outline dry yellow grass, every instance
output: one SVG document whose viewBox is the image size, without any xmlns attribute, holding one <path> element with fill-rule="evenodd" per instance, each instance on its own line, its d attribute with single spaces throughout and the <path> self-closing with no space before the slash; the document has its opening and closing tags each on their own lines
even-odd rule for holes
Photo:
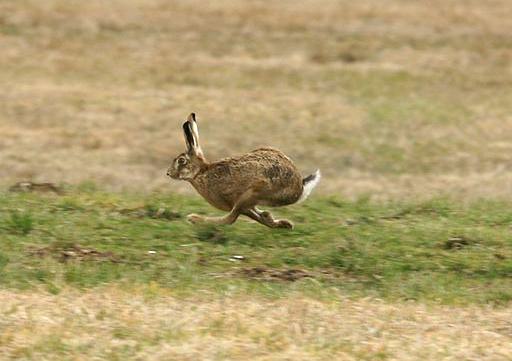
<svg viewBox="0 0 512 361">
<path fill-rule="evenodd" d="M 468 1 L 464 0 L 442 1 L 282 1 L 278 2 L 229 0 L 201 1 L 131 0 L 101 1 L 25 0 L 0 2 L 0 40 L 3 49 L 0 58 L 0 176 L 3 187 L 22 179 L 76 183 L 91 179 L 107 189 L 159 189 L 190 190 L 185 184 L 169 184 L 164 171 L 171 157 L 183 148 L 179 122 L 192 110 L 198 113 L 206 154 L 213 158 L 245 152 L 261 145 L 274 145 L 292 156 L 305 174 L 320 166 L 326 178 L 319 189 L 350 197 L 369 192 L 380 197 L 445 193 L 467 197 L 511 195 L 512 174 L 508 159 L 512 135 L 512 49 L 509 35 L 512 31 L 512 4 L 506 0 Z"/>
<path fill-rule="evenodd" d="M 509 360 L 512 353 L 512 309 L 470 308 L 458 308 L 428 306 L 411 303 L 388 304 L 374 299 L 349 300 L 341 296 L 334 300 L 322 302 L 300 296 L 284 300 L 273 300 L 238 297 L 225 297 L 203 294 L 191 299 L 174 298 L 172 294 L 150 288 L 143 291 L 121 291 L 116 287 L 87 292 L 67 291 L 55 296 L 38 293 L 0 292 L 0 358 L 26 360 L 226 360 L 486 360 L 494 361 Z"/>
</svg>

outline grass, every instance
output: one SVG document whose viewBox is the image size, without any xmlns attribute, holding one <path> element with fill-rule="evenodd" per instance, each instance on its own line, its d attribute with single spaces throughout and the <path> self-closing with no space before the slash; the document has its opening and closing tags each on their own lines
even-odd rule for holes
<svg viewBox="0 0 512 361">
<path fill-rule="evenodd" d="M 116 194 L 94 190 L 86 192 L 75 190 L 63 197 L 26 194 L 2 194 L 2 254 L 0 286 L 14 289 L 37 289 L 42 287 L 54 293 L 63 287 L 89 288 L 110 284 L 130 285 L 154 283 L 179 293 L 192 294 L 201 289 L 239 294 L 251 293 L 282 297 L 299 289 L 312 296 L 319 290 L 334 289 L 351 297 L 376 297 L 388 300 L 412 300 L 454 305 L 480 304 L 507 305 L 512 299 L 512 251 L 509 230 L 512 220 L 509 202 L 500 201 L 483 201 L 466 204 L 443 198 L 407 203 L 372 203 L 365 197 L 352 201 L 329 197 L 312 200 L 302 205 L 276 210 L 281 216 L 290 218 L 297 224 L 294 230 L 271 230 L 242 218 L 233 226 L 191 226 L 183 218 L 191 212 L 218 213 L 201 200 L 172 194 Z"/>
<path fill-rule="evenodd" d="M 13 208 L 10 213 L 10 218 L 7 219 L 6 224 L 7 229 L 14 233 L 18 233 L 23 235 L 27 235 L 33 228 L 33 218 L 29 212 L 25 212 L 21 213 Z"/>
<path fill-rule="evenodd" d="M 184 300 L 174 296 L 173 292 L 153 285 L 125 290 L 109 286 L 80 292 L 68 289 L 57 295 L 25 292 L 21 293 L 0 291 L 0 309 L 1 319 L 6 327 L 0 335 L 0 354 L 5 359 L 37 360 L 43 358 L 51 360 L 93 359 L 110 360 L 191 360 L 200 359 L 223 360 L 287 360 L 330 360 L 335 359 L 358 360 L 391 360 L 458 359 L 507 360 L 510 354 L 510 309 L 473 308 L 426 307 L 416 303 L 389 303 L 367 299 L 350 300 L 339 294 L 335 300 L 320 302 L 299 293 L 291 293 L 288 299 L 273 299 L 242 295 L 229 297 L 201 292 Z"/>
<path fill-rule="evenodd" d="M 304 204 L 275 210 L 275 214 L 295 221 L 295 230 L 272 230 L 241 218 L 232 226 L 192 226 L 183 219 L 188 212 L 217 213 L 201 199 L 169 193 L 110 193 L 89 185 L 68 189 L 66 195 L 0 192 L 0 359 L 48 360 L 100 359 L 105 360 L 190 360 L 206 358 L 216 360 L 331 360 L 337 358 L 353 360 L 432 359 L 459 359 L 506 360 L 510 353 L 510 305 L 512 301 L 512 244 L 511 240 L 512 208 L 509 201 L 489 200 L 465 202 L 444 198 L 405 202 L 373 202 L 366 196 L 353 201 L 334 197 L 314 196 Z M 30 214 L 31 228 L 27 233 L 13 227 L 13 219 L 19 219 Z"/>
</svg>

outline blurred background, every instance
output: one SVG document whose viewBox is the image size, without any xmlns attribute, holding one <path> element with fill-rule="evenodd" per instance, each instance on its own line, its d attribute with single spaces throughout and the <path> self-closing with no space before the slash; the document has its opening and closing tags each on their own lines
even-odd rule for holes
<svg viewBox="0 0 512 361">
<path fill-rule="evenodd" d="M 173 156 L 185 149 L 180 125 L 191 110 L 197 113 L 203 149 L 209 159 L 238 155 L 267 144 L 279 148 L 293 158 L 305 175 L 320 167 L 325 177 L 318 191 L 350 198 L 368 194 L 375 198 L 420 197 L 443 193 L 468 198 L 509 196 L 512 192 L 512 170 L 509 158 L 512 145 L 512 2 L 505 0 L 422 0 L 301 1 L 185 0 L 89 0 L 1 0 L 0 5 L 0 184 L 3 188 L 22 180 L 77 184 L 90 180 L 103 189 L 194 192 L 185 182 L 171 182 L 164 174 Z"/>
</svg>

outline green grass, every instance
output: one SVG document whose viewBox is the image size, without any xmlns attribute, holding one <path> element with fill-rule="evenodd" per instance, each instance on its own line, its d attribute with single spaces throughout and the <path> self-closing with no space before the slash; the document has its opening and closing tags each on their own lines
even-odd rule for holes
<svg viewBox="0 0 512 361">
<path fill-rule="evenodd" d="M 14 209 L 10 213 L 10 217 L 6 220 L 7 225 L 7 229 L 15 233 L 18 233 L 22 235 L 27 235 L 33 228 L 33 220 L 31 216 L 30 212 L 20 212 Z"/>
<path fill-rule="evenodd" d="M 373 204 L 365 196 L 354 202 L 336 198 L 314 197 L 303 204 L 274 210 L 276 216 L 290 218 L 296 225 L 295 230 L 272 230 L 255 223 L 240 221 L 230 226 L 194 226 L 187 223 L 184 216 L 192 212 L 219 214 L 201 199 L 161 193 L 147 194 L 120 194 L 106 193 L 90 187 L 77 189 L 64 196 L 0 193 L 0 287 L 20 289 L 41 288 L 56 295 L 62 287 L 87 288 L 112 283 L 127 287 L 146 285 L 167 289 L 176 294 L 185 294 L 202 290 L 231 294 L 252 292 L 278 298 L 291 291 L 320 296 L 342 292 L 352 297 L 371 296 L 392 300 L 413 300 L 451 304 L 488 303 L 498 305 L 508 304 L 512 299 L 512 202 L 486 200 L 465 204 L 450 199 Z M 302 270 L 311 275 L 293 282 L 274 277 L 248 278 L 246 270 L 261 269 L 266 274 L 288 270 Z M 234 259 L 233 255 L 242 255 L 244 259 Z"/>
</svg>

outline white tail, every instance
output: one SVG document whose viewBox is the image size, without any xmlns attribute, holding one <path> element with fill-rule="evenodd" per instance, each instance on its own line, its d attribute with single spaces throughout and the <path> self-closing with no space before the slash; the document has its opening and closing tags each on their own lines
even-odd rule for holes
<svg viewBox="0 0 512 361">
<path fill-rule="evenodd" d="M 316 186 L 320 180 L 321 176 L 320 170 L 317 170 L 316 172 L 308 176 L 303 179 L 303 192 L 297 203 L 299 203 L 305 200 Z"/>
</svg>

